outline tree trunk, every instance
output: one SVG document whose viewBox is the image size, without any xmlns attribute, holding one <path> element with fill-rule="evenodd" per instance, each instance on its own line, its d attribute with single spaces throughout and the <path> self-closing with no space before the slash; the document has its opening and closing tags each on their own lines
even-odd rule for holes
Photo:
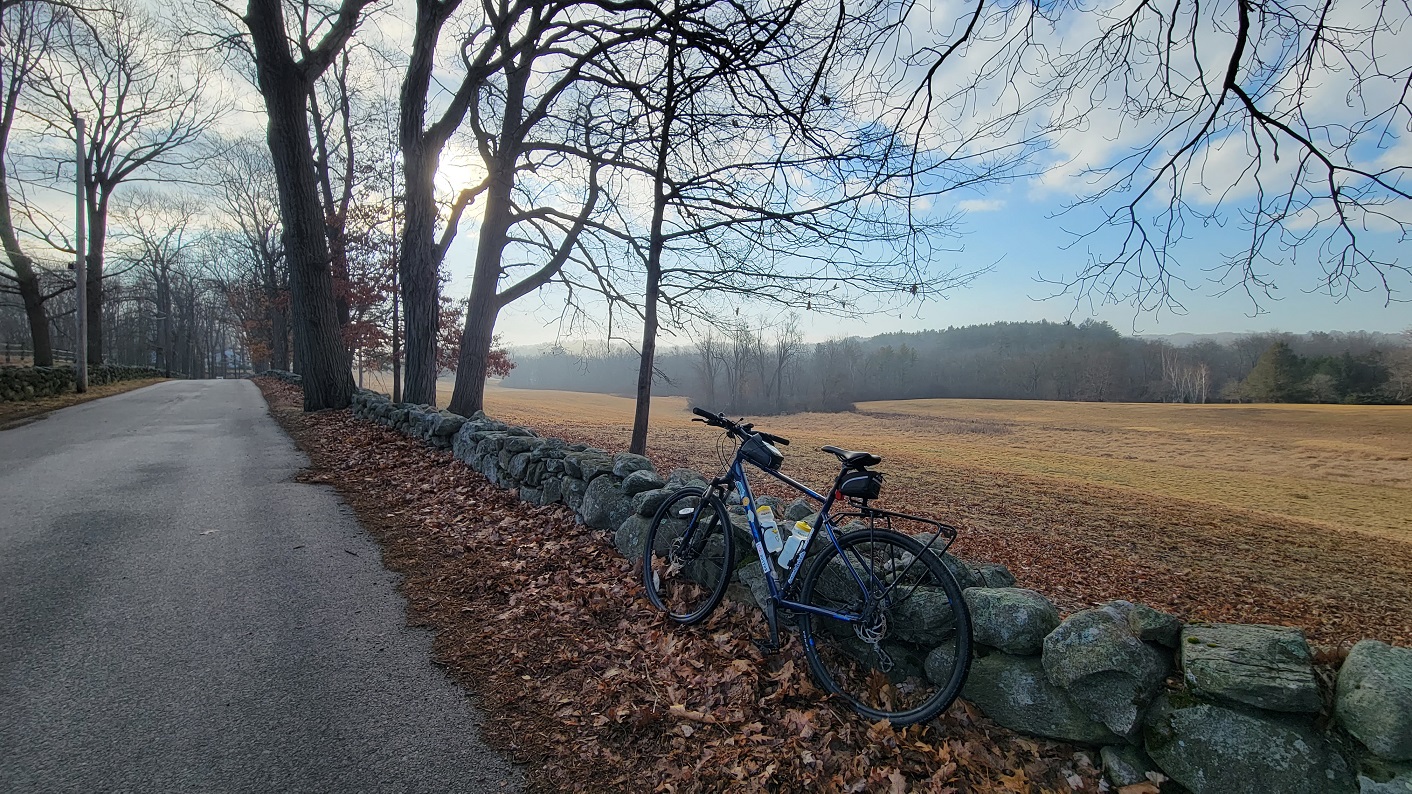
<svg viewBox="0 0 1412 794">
<path fill-rule="evenodd" d="M 87 354 L 88 366 L 95 366 L 104 363 L 103 334 L 103 274 L 106 237 L 108 190 L 90 184 L 87 200 L 88 209 L 86 271 Z"/>
<path fill-rule="evenodd" d="M 0 159 L 0 240 L 14 273 L 18 291 L 21 297 L 30 331 L 34 366 L 53 366 L 52 346 L 48 322 L 43 305 L 42 289 L 31 258 L 23 253 L 13 226 L 6 168 Z M 4 148 L 0 145 L 0 158 Z"/>
<path fill-rule="evenodd" d="M 469 416 L 484 408 L 484 387 L 488 372 L 489 354 L 500 303 L 497 287 L 501 270 L 501 260 L 512 221 L 510 195 L 513 179 L 513 172 L 502 171 L 492 175 L 485 196 L 486 204 L 477 248 L 475 270 L 458 361 L 457 375 L 449 410 L 463 416 Z"/>
<path fill-rule="evenodd" d="M 280 0 L 250 0 L 246 19 L 256 51 L 257 80 L 268 114 L 267 139 L 277 180 L 283 226 L 283 240 L 289 268 L 295 356 L 303 377 L 305 411 L 345 408 L 350 404 L 354 387 L 348 357 L 341 340 L 327 245 L 305 105 L 311 83 L 289 53 Z"/>
<path fill-rule="evenodd" d="M 655 346 L 658 329 L 657 303 L 659 295 L 660 263 L 651 263 L 648 268 L 646 296 L 644 307 L 644 326 L 637 386 L 633 431 L 629 451 L 635 454 L 645 455 L 649 421 L 650 403 L 655 363 Z"/>
<path fill-rule="evenodd" d="M 446 110 L 450 117 L 433 126 L 434 131 L 425 130 L 427 97 L 435 64 L 436 44 L 443 26 L 461 0 L 418 0 L 414 37 L 399 99 L 398 138 L 403 157 L 405 208 L 405 225 L 398 264 L 400 296 L 405 319 L 403 343 L 405 366 L 402 400 L 435 405 L 438 369 L 436 351 L 439 323 L 439 271 L 442 253 L 435 235 L 440 212 L 435 201 L 434 177 L 447 133 L 445 127 L 465 113 L 466 102 L 458 96 Z M 448 222 L 457 223 L 458 212 Z"/>
<path fill-rule="evenodd" d="M 677 41 L 673 38 L 669 40 L 667 55 L 666 96 L 654 172 L 654 202 L 649 231 L 649 242 L 644 309 L 644 327 L 637 386 L 634 422 L 629 452 L 645 455 L 650 412 L 650 403 L 655 363 L 655 347 L 658 324 L 657 305 L 660 293 L 661 269 L 661 257 L 663 246 L 663 221 L 669 193 L 666 183 L 667 163 L 671 141 L 671 129 L 674 118 L 676 78 L 675 63 Z"/>
<path fill-rule="evenodd" d="M 263 286 L 266 298 L 270 340 L 270 368 L 285 371 L 290 370 L 289 337 L 288 317 L 285 309 L 280 305 L 283 298 L 273 256 L 267 250 L 264 254 L 264 282 Z"/>
<path fill-rule="evenodd" d="M 438 218 L 438 209 L 435 202 L 433 178 L 439 159 L 435 153 L 423 150 L 420 145 L 403 146 L 404 166 L 405 220 L 399 260 L 399 277 L 402 307 L 405 319 L 403 401 L 415 403 L 436 404 L 436 348 L 439 314 L 438 256 L 435 228 Z"/>
</svg>

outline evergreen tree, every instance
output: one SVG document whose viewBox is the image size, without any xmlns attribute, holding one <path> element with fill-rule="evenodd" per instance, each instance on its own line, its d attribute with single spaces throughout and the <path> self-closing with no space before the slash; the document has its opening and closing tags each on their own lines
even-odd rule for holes
<svg viewBox="0 0 1412 794">
<path fill-rule="evenodd" d="M 1277 341 L 1266 349 L 1241 385 L 1241 397 L 1253 402 L 1298 402 L 1303 400 L 1304 362 L 1285 341 Z"/>
</svg>

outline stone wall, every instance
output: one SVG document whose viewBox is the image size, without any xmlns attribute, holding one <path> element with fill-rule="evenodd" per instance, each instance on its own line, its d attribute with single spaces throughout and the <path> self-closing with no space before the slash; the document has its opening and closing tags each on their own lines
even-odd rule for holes
<svg viewBox="0 0 1412 794">
<path fill-rule="evenodd" d="M 0 402 L 31 400 L 41 397 L 72 392 L 75 386 L 75 369 L 71 366 L 54 367 L 0 367 Z M 126 380 L 156 378 L 163 377 L 162 372 L 154 368 L 107 364 L 88 367 L 88 385 L 99 385 Z"/>
<path fill-rule="evenodd" d="M 1055 606 L 1037 592 L 1020 587 L 1003 565 L 967 563 L 948 554 L 943 559 L 959 580 L 972 615 L 977 651 L 963 695 L 998 723 L 1019 732 L 1096 747 L 1107 777 L 1115 788 L 1147 781 L 1150 773 L 1172 779 L 1193 792 L 1352 792 L 1412 794 L 1412 651 L 1369 640 L 1358 643 L 1331 682 L 1321 680 L 1301 630 L 1272 626 L 1184 623 L 1144 605 L 1116 601 L 1061 618 Z M 479 412 L 468 419 L 430 406 L 393 403 L 380 394 L 359 389 L 353 400 L 354 413 L 446 450 L 502 488 L 517 489 L 519 499 L 538 505 L 565 503 L 581 523 L 613 532 L 616 548 L 630 559 L 640 556 L 650 518 L 674 487 L 707 482 L 700 473 L 682 468 L 662 477 L 647 458 L 538 436 L 533 430 L 496 421 Z M 758 566 L 743 565 L 730 593 L 736 599 L 756 600 Z M 791 521 L 805 517 L 812 507 L 803 500 L 777 508 Z"/>
</svg>

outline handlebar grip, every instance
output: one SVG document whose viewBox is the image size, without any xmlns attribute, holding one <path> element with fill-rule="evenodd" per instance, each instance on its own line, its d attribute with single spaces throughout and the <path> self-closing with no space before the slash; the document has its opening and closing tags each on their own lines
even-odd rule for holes
<svg viewBox="0 0 1412 794">
<path fill-rule="evenodd" d="M 717 415 L 713 414 L 698 407 L 693 407 L 692 410 L 695 415 L 709 419 L 713 419 L 717 418 Z"/>
<path fill-rule="evenodd" d="M 784 446 L 788 446 L 790 442 L 787 438 L 767 433 L 760 433 L 767 441 Z"/>
</svg>

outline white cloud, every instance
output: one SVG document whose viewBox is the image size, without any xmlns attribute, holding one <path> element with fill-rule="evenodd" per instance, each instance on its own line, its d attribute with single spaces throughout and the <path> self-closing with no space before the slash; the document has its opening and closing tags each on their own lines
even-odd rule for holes
<svg viewBox="0 0 1412 794">
<path fill-rule="evenodd" d="M 1000 210 L 1005 207 L 1006 203 L 1004 200 L 996 199 L 967 199 L 957 203 L 956 208 L 961 211 L 970 213 L 989 212 Z"/>
</svg>

